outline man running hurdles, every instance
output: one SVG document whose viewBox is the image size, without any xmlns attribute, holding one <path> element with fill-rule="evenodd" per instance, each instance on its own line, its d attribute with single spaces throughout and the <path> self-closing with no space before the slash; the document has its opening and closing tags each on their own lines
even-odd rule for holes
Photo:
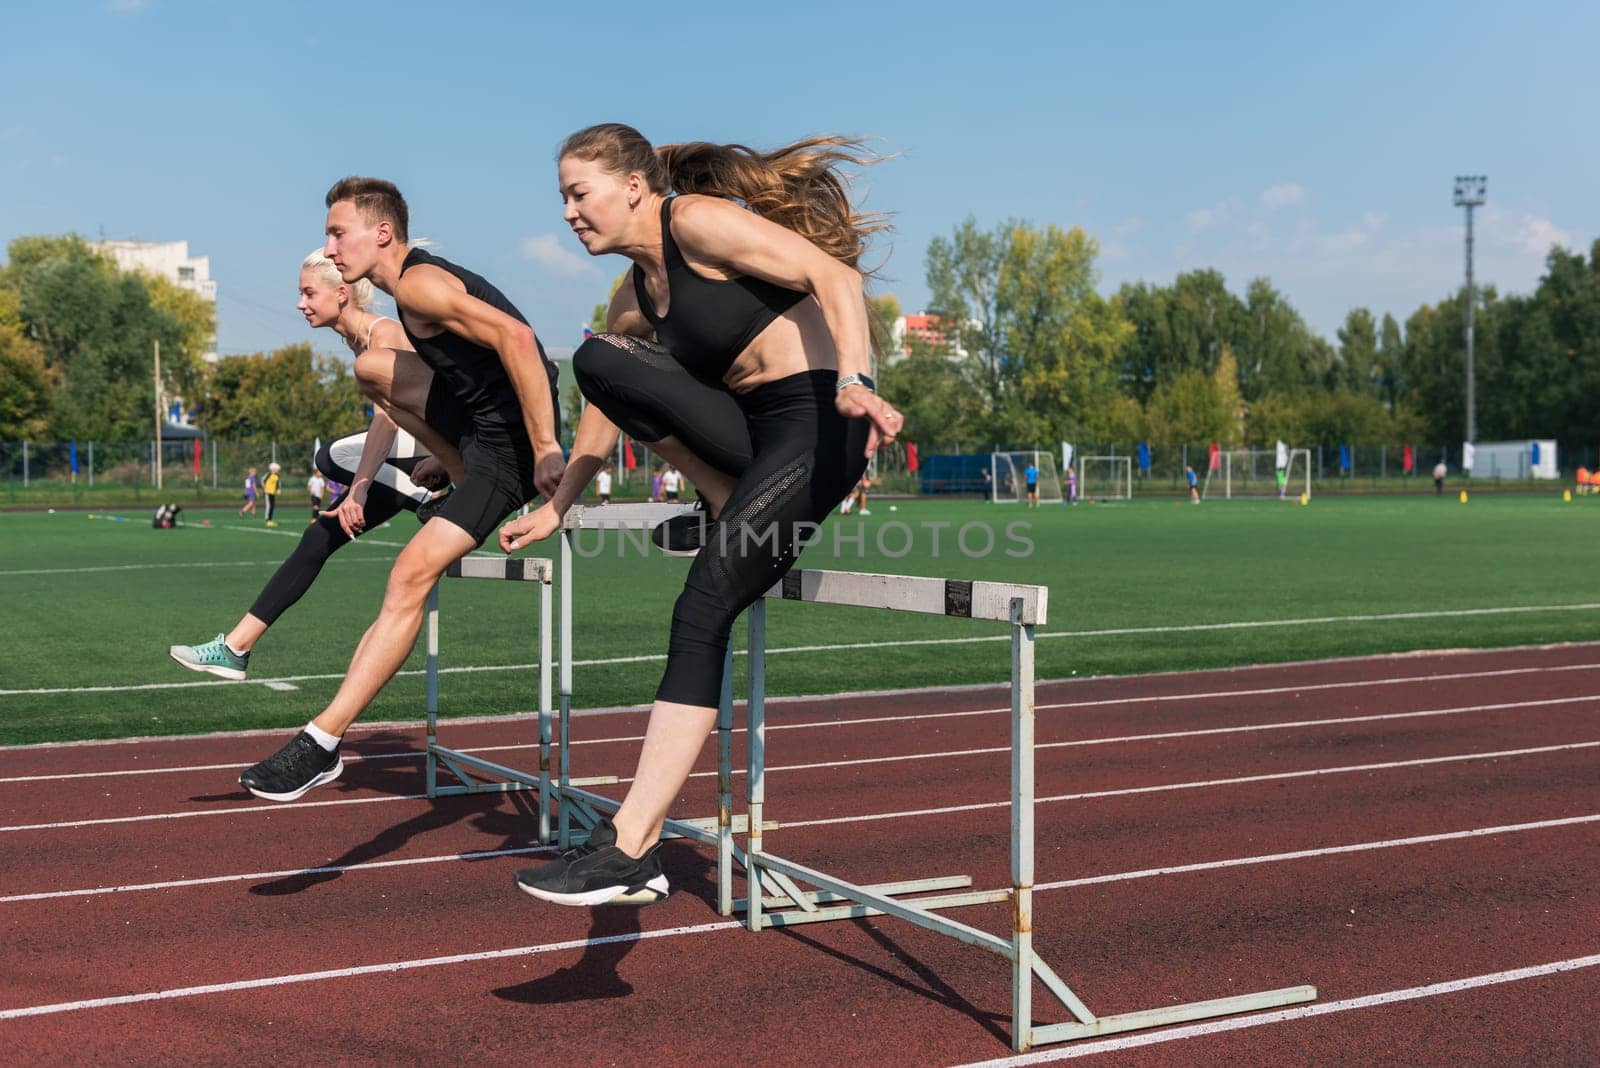
<svg viewBox="0 0 1600 1068">
<path fill-rule="evenodd" d="M 370 348 L 358 358 L 357 373 L 393 420 L 439 456 L 451 447 L 427 422 L 427 412 L 451 394 L 465 410 L 468 424 L 459 444 L 464 477 L 436 506 L 393 564 L 380 614 L 359 642 L 344 681 L 328 706 L 274 755 L 244 771 L 239 782 L 252 793 L 267 800 L 290 801 L 342 774 L 339 746 L 343 734 L 404 662 L 419 634 L 427 594 L 449 565 L 480 545 L 505 518 L 537 494 L 552 495 L 566 466 L 557 438 L 556 370 L 525 318 L 500 291 L 478 275 L 423 250 L 407 248 L 409 211 L 395 185 L 376 178 L 352 177 L 336 183 L 327 195 L 326 251 L 348 283 L 364 278 L 394 297 L 411 351 Z"/>
</svg>

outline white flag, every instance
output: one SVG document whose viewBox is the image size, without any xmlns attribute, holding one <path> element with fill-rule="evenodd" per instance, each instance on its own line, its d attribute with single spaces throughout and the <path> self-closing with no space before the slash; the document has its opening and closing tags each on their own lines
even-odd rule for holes
<svg viewBox="0 0 1600 1068">
<path fill-rule="evenodd" d="M 1062 445 L 1062 467 L 1064 471 L 1072 468 L 1072 458 L 1074 450 L 1073 445 L 1063 442 Z"/>
<path fill-rule="evenodd" d="M 1475 460 L 1475 447 L 1473 443 L 1469 442 L 1464 442 L 1463 447 L 1463 452 L 1462 469 L 1470 473 L 1473 469 Z"/>
<path fill-rule="evenodd" d="M 1276 461 L 1275 465 L 1278 470 L 1286 469 L 1289 465 L 1289 449 L 1285 443 L 1280 440 L 1276 442 Z"/>
</svg>

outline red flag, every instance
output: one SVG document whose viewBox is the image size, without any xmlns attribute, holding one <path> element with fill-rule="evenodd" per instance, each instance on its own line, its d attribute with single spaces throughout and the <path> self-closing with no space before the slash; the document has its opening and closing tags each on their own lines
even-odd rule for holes
<svg viewBox="0 0 1600 1068">
<path fill-rule="evenodd" d="M 917 473 L 919 469 L 919 461 L 916 444 L 907 442 L 905 446 L 907 469 L 909 473 Z"/>
<path fill-rule="evenodd" d="M 198 480 L 201 476 L 201 459 L 202 447 L 200 439 L 196 438 L 193 443 L 194 447 L 193 454 L 193 467 L 194 477 Z"/>
<path fill-rule="evenodd" d="M 637 465 L 637 461 L 632 447 L 631 440 L 624 440 L 624 469 L 628 471 L 636 469 Z"/>
<path fill-rule="evenodd" d="M 1403 474 L 1410 474 L 1414 473 L 1415 467 L 1415 459 L 1413 446 L 1408 444 L 1403 447 Z"/>
<path fill-rule="evenodd" d="M 1218 443 L 1211 443 L 1209 449 L 1208 470 L 1214 472 L 1220 470 L 1221 464 L 1220 447 Z"/>
</svg>

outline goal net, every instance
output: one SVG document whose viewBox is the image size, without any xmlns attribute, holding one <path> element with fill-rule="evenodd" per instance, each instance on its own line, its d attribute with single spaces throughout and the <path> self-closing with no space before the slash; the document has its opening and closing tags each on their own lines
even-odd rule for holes
<svg viewBox="0 0 1600 1068">
<path fill-rule="evenodd" d="M 1080 456 L 1077 466 L 1076 499 L 1099 500 L 1132 500 L 1132 458 L 1125 456 L 1109 456 Z"/>
<path fill-rule="evenodd" d="M 1053 452 L 1031 451 L 991 453 L 991 499 L 997 503 L 1017 503 L 1027 501 L 1027 473 L 1030 467 L 1035 471 L 1039 502 L 1061 503 L 1063 499 L 1059 474 Z"/>
<path fill-rule="evenodd" d="M 1280 469 L 1277 465 L 1277 452 L 1273 449 L 1231 449 L 1220 451 L 1218 467 L 1208 471 L 1203 495 L 1208 499 L 1299 499 L 1303 494 L 1308 500 L 1311 492 L 1310 454 L 1308 449 L 1288 449 L 1286 466 Z"/>
</svg>

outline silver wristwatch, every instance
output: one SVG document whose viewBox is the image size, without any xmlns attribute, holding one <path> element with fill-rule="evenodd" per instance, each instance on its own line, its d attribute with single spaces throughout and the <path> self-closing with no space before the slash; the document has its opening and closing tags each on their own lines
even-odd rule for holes
<svg viewBox="0 0 1600 1068">
<path fill-rule="evenodd" d="M 875 381 L 867 375 L 858 373 L 842 376 L 838 379 L 836 385 L 836 393 L 852 385 L 862 385 L 870 391 L 876 393 Z"/>
</svg>

